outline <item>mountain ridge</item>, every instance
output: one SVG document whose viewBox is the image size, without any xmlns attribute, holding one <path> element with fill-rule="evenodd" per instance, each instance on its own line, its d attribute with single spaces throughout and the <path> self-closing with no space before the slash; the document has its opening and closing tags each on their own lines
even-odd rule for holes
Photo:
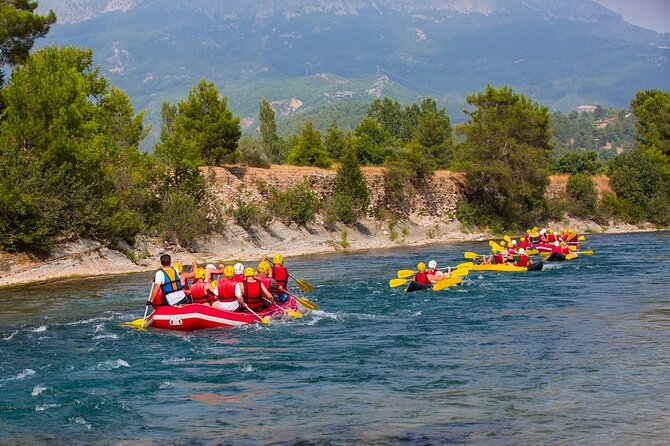
<svg viewBox="0 0 670 446">
<path fill-rule="evenodd" d="M 670 89 L 670 36 L 645 30 L 624 22 L 621 16 L 590 0 L 409 0 L 340 0 L 329 2 L 317 0 L 268 0 L 228 2 L 184 0 L 48 0 L 40 2 L 40 10 L 54 9 L 60 18 L 43 44 L 71 44 L 93 48 L 95 60 L 107 78 L 130 95 L 136 107 L 148 110 L 149 119 L 156 123 L 161 101 L 180 101 L 200 79 L 212 80 L 229 99 L 228 103 L 251 127 L 262 96 L 271 102 L 301 104 L 287 109 L 292 113 L 338 101 L 365 101 L 385 94 L 403 102 L 419 100 L 422 96 L 433 96 L 458 122 L 468 92 L 480 91 L 488 85 L 506 84 L 555 110 L 566 111 L 586 102 L 611 107 L 627 107 L 638 89 Z"/>
</svg>

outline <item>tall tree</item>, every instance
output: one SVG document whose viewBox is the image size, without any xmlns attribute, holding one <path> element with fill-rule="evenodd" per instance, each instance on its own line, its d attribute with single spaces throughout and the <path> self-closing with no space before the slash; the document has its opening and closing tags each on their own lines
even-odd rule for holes
<svg viewBox="0 0 670 446">
<path fill-rule="evenodd" d="M 145 134 L 142 113 L 135 117 L 129 98 L 117 89 L 110 88 L 97 69 L 92 69 L 92 51 L 69 47 L 48 47 L 37 51 L 27 59 L 25 65 L 15 67 L 2 93 L 6 107 L 0 129 L 0 209 L 0 226 L 4 235 L 0 241 L 0 247 L 12 250 L 48 248 L 56 237 L 84 235 L 109 240 L 121 238 L 130 241 L 146 224 L 145 214 L 153 205 L 146 173 L 152 169 L 149 157 L 139 154 L 138 145 Z"/>
<path fill-rule="evenodd" d="M 391 136 L 378 121 L 369 117 L 365 117 L 358 125 L 355 130 L 353 143 L 361 163 L 366 164 L 379 165 L 383 163 L 390 152 L 390 146 L 395 142 Z"/>
<path fill-rule="evenodd" d="M 180 133 L 180 137 L 189 144 L 194 144 L 201 152 L 203 160 L 209 164 L 218 164 L 226 162 L 235 162 L 237 155 L 237 143 L 241 136 L 240 118 L 233 115 L 227 107 L 227 98 L 221 96 L 213 83 L 202 80 L 189 92 L 187 99 L 178 103 L 178 112 L 172 125 L 174 133 Z"/>
<path fill-rule="evenodd" d="M 329 128 L 324 141 L 324 146 L 332 159 L 339 160 L 343 156 L 347 146 L 347 140 L 343 131 L 338 128 L 337 121 L 333 121 L 332 125 Z"/>
<path fill-rule="evenodd" d="M 27 58 L 36 38 L 45 37 L 48 32 L 51 24 L 56 22 L 56 14 L 51 10 L 44 16 L 33 13 L 39 4 L 35 1 L 23 0 L 1 0 L 0 5 L 0 68 L 6 64 L 12 65 L 23 63 Z"/>
<path fill-rule="evenodd" d="M 259 106 L 259 128 L 264 149 L 273 163 L 280 163 L 284 161 L 280 148 L 280 142 L 277 134 L 277 130 L 275 118 L 275 112 L 268 101 L 264 98 L 262 98 Z"/>
<path fill-rule="evenodd" d="M 655 147 L 663 152 L 666 156 L 670 157 L 670 92 L 656 90 L 638 91 L 632 102 L 632 107 L 635 114 L 638 118 L 637 129 L 639 140 L 644 148 L 648 148 Z"/>
<path fill-rule="evenodd" d="M 346 224 L 352 224 L 365 214 L 369 201 L 369 192 L 354 148 L 348 146 L 341 158 L 341 163 L 337 171 L 334 187 L 334 197 L 335 201 L 338 205 L 337 216 L 340 221 Z"/>
<path fill-rule="evenodd" d="M 323 146 L 320 132 L 314 129 L 312 122 L 308 120 L 302 130 L 296 145 L 290 151 L 288 157 L 288 163 L 301 166 L 313 166 L 326 168 L 330 166 L 332 162 L 329 157 Z"/>
<path fill-rule="evenodd" d="M 466 187 L 470 203 L 478 209 L 481 224 L 488 222 L 508 228 L 521 223 L 533 222 L 543 217 L 546 206 L 543 196 L 545 188 L 549 183 L 548 158 L 552 148 L 551 139 L 552 135 L 548 110 L 507 86 L 497 89 L 488 85 L 485 92 L 467 95 L 467 102 L 476 109 L 466 113 L 470 118 L 457 129 L 466 137 L 460 148 L 466 179 Z"/>
<path fill-rule="evenodd" d="M 450 121 L 444 108 L 439 109 L 435 100 L 431 98 L 426 98 L 422 101 L 420 112 L 416 118 L 416 123 L 412 130 L 414 140 L 427 149 L 427 155 L 435 165 L 436 168 L 445 168 L 449 166 L 452 160 L 453 155 L 452 142 L 452 131 Z"/>
<path fill-rule="evenodd" d="M 405 117 L 400 103 L 385 96 L 383 99 L 376 99 L 371 102 L 368 108 L 367 116 L 379 123 L 384 130 L 392 137 L 401 141 L 408 141 L 411 136 L 408 131 L 404 121 Z"/>
</svg>

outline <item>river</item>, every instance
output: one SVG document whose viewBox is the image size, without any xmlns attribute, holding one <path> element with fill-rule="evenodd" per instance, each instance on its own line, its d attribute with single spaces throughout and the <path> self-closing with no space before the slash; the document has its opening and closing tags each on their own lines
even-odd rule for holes
<svg viewBox="0 0 670 446">
<path fill-rule="evenodd" d="M 125 328 L 119 324 L 142 316 L 152 274 L 76 280 L 0 290 L 0 444 L 337 444 L 427 445 L 434 444 L 614 444 L 667 445 L 670 434 L 670 232 L 588 237 L 595 256 L 550 265 L 540 273 L 471 273 L 459 287 L 440 292 L 407 293 L 387 285 L 396 272 L 435 257 L 440 265 L 461 263 L 463 251 L 485 251 L 486 243 L 462 243 L 293 259 L 286 261 L 292 274 L 317 286 L 307 297 L 322 307 L 300 319 L 228 329 L 183 333 Z"/>
</svg>

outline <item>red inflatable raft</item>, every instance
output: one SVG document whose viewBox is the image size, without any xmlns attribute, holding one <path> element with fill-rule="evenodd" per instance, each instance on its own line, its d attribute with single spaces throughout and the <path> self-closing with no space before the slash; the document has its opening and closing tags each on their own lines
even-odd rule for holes
<svg viewBox="0 0 670 446">
<path fill-rule="evenodd" d="M 173 330 L 188 331 L 211 328 L 235 326 L 261 322 L 258 317 L 249 312 L 236 312 L 218 309 L 207 305 L 199 304 L 188 304 L 177 307 L 167 305 L 158 307 L 146 318 L 145 326 Z M 276 304 L 271 305 L 262 311 L 256 312 L 261 318 L 270 317 L 281 317 L 284 313 L 284 309 L 297 310 L 297 303 L 294 297 L 289 297 L 288 301 L 280 305 Z"/>
</svg>

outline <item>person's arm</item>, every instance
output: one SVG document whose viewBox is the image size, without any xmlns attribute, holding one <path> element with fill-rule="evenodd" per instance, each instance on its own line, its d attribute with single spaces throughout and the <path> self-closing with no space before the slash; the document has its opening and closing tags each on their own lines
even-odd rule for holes
<svg viewBox="0 0 670 446">
<path fill-rule="evenodd" d="M 272 294 L 267 289 L 261 281 L 260 283 L 262 292 L 265 296 L 267 298 L 271 301 L 269 302 L 274 302 L 274 298 Z"/>
<path fill-rule="evenodd" d="M 155 283 L 153 283 L 152 288 L 148 302 L 149 304 L 153 304 L 154 302 L 154 300 L 160 288 L 159 284 Z"/>
<path fill-rule="evenodd" d="M 243 286 L 241 283 L 237 283 L 235 289 L 235 294 L 237 298 L 239 303 L 243 308 L 247 308 L 247 306 L 245 302 L 244 303 L 243 290 Z"/>
</svg>

